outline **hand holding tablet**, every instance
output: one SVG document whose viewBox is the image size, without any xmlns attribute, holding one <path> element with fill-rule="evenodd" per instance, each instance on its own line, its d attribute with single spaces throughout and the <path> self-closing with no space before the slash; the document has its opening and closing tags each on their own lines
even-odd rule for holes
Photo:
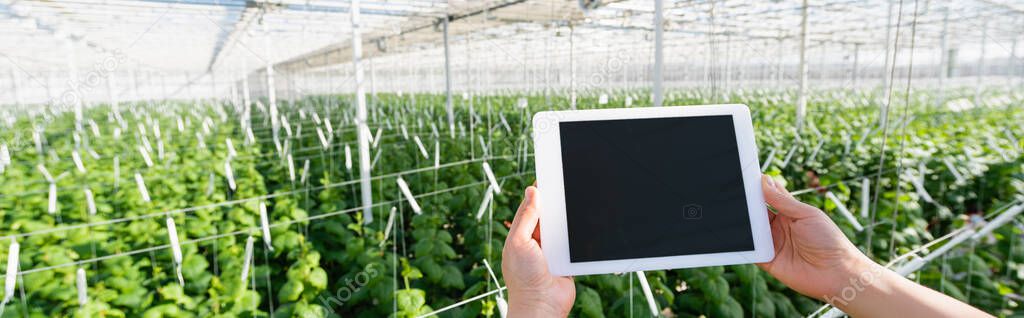
<svg viewBox="0 0 1024 318">
<path fill-rule="evenodd" d="M 914 282 L 872 261 L 855 247 L 823 211 L 798 201 L 780 184 L 759 172 L 749 115 L 742 104 L 713 107 L 661 108 L 542 113 L 535 117 L 537 166 L 540 189 L 530 186 L 512 224 L 503 249 L 502 270 L 509 291 L 508 312 L 510 317 L 567 317 L 576 297 L 573 275 L 730 264 L 754 263 L 798 293 L 825 301 L 852 316 L 990 316 L 984 312 Z M 777 214 L 768 211 L 765 202 L 777 210 Z M 701 226 L 688 225 L 684 222 L 698 222 Z"/>
<path fill-rule="evenodd" d="M 537 173 L 541 191 L 538 203 L 541 208 L 541 236 L 551 273 L 558 275 L 577 275 L 765 262 L 775 255 L 761 190 L 759 166 L 750 115 L 744 105 L 706 106 L 586 110 L 538 113 L 534 118 Z"/>
</svg>

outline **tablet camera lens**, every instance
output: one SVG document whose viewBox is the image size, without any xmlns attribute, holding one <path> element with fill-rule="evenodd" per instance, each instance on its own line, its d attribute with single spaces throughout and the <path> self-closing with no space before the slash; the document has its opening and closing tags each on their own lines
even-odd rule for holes
<svg viewBox="0 0 1024 318">
<path fill-rule="evenodd" d="M 684 219 L 701 219 L 703 214 L 702 211 L 702 206 L 694 204 L 691 204 L 684 206 Z"/>
</svg>

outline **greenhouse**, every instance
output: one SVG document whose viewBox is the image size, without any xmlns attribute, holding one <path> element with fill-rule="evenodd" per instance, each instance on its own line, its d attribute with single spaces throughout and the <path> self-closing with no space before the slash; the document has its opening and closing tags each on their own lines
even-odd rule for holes
<svg viewBox="0 0 1024 318">
<path fill-rule="evenodd" d="M 558 243 L 526 215 L 541 213 L 540 223 L 549 224 L 552 206 L 533 198 L 568 195 L 536 180 L 546 171 L 535 114 L 595 114 L 594 109 L 618 109 L 626 115 L 675 106 L 746 104 L 754 136 L 754 170 L 767 176 L 755 182 L 785 189 L 776 199 L 763 189 L 774 263 L 735 262 L 561 277 L 538 267 L 545 277 L 565 284 L 563 317 L 814 317 L 873 316 L 880 309 L 928 317 L 931 308 L 951 317 L 959 305 L 997 317 L 1024 317 L 1024 31 L 1024 2 L 1013 0 L 219 0 L 0 0 L 0 317 L 532 317 L 552 290 L 522 276 L 524 263 L 513 247 L 516 233 L 546 254 Z M 883 282 L 854 274 L 849 281 L 800 271 L 812 288 L 797 284 L 776 265 L 788 249 L 826 240 L 828 232 L 905 288 L 921 288 L 916 297 L 945 300 L 928 307 L 888 307 L 871 292 Z M 798 224 L 810 224 L 776 201 L 786 197 L 820 216 L 821 230 L 801 241 Z M 652 245 L 693 239 L 695 234 L 668 232 Z M 716 137 L 710 130 L 701 135 L 660 136 L 667 141 Z M 565 161 L 566 171 L 591 164 Z M 838 288 L 816 293 L 830 280 Z M 811 268 L 845 267 L 841 262 Z M 591 201 L 615 201 L 595 194 Z M 725 191 L 709 180 L 704 187 Z"/>
</svg>

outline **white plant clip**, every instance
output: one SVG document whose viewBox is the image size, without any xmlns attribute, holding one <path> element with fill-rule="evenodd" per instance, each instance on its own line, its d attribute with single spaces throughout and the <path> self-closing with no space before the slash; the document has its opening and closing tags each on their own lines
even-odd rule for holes
<svg viewBox="0 0 1024 318">
<path fill-rule="evenodd" d="M 426 149 L 421 140 L 418 136 L 414 135 L 414 140 L 420 152 L 425 159 L 430 159 L 429 155 Z"/>
<path fill-rule="evenodd" d="M 439 134 L 436 123 L 433 122 L 433 120 L 430 124 L 432 132 L 432 136 L 436 139 L 437 138 L 439 138 Z"/>
<path fill-rule="evenodd" d="M 400 128 L 402 135 L 405 140 L 408 140 L 409 138 L 407 129 L 404 123 L 402 124 L 400 124 Z"/>
<path fill-rule="evenodd" d="M 72 158 L 77 170 L 81 173 L 87 173 L 87 172 L 86 168 L 85 168 L 80 155 L 78 151 L 76 150 L 77 151 L 72 151 Z"/>
<path fill-rule="evenodd" d="M 83 190 L 87 205 L 87 211 L 88 215 L 92 216 L 96 215 L 96 207 L 93 193 L 90 188 L 86 187 Z"/>
<path fill-rule="evenodd" d="M 230 158 L 237 157 L 238 155 L 231 139 L 232 138 L 226 138 L 225 141 L 226 146 L 228 153 L 228 157 Z"/>
<path fill-rule="evenodd" d="M 184 287 L 184 281 L 181 269 L 183 256 L 174 220 L 172 217 L 168 216 L 166 220 L 168 234 L 172 251 L 172 255 L 178 280 L 180 285 Z"/>
<path fill-rule="evenodd" d="M 372 140 L 371 145 L 372 148 L 377 148 L 381 139 L 383 130 L 382 128 L 378 128 Z"/>
<path fill-rule="evenodd" d="M 488 206 L 489 206 L 493 199 L 494 191 L 490 188 L 493 186 L 488 186 L 484 195 L 483 201 L 481 203 L 476 214 L 476 219 L 479 221 L 487 210 Z"/>
<path fill-rule="evenodd" d="M 56 183 L 49 183 L 48 200 L 48 214 L 54 214 L 58 211 L 57 200 L 57 187 Z"/>
<path fill-rule="evenodd" d="M 478 141 L 480 145 L 482 150 L 483 150 L 484 154 L 485 157 L 489 155 L 489 150 L 487 144 L 482 135 L 478 135 Z"/>
<path fill-rule="evenodd" d="M 391 210 L 390 210 L 388 219 L 385 226 L 383 239 L 379 244 L 380 247 L 383 247 L 386 243 L 391 231 L 394 224 L 395 215 L 397 210 L 397 207 L 392 206 Z"/>
<path fill-rule="evenodd" d="M 100 138 L 101 136 L 99 128 L 95 121 L 91 120 L 89 120 L 89 124 L 92 132 L 95 137 Z"/>
<path fill-rule="evenodd" d="M 13 238 L 11 238 L 11 243 L 8 250 L 8 255 L 5 280 L 4 291 L 5 291 L 3 300 L 0 304 L 0 313 L 2 313 L 4 308 L 9 301 L 13 298 L 20 264 L 20 244 Z"/>
<path fill-rule="evenodd" d="M 157 142 L 157 146 L 158 160 L 163 161 L 165 157 L 164 144 L 162 140 L 163 139 L 158 139 Z"/>
<path fill-rule="evenodd" d="M 261 225 L 263 236 L 263 240 L 266 246 L 269 251 L 274 251 L 272 244 L 272 240 L 271 235 L 267 210 L 265 202 L 261 201 L 259 204 L 259 213 Z"/>
<path fill-rule="evenodd" d="M 301 184 L 305 184 L 308 177 L 308 171 L 310 166 L 310 162 L 307 158 L 304 162 L 301 175 L 300 182 Z"/>
<path fill-rule="evenodd" d="M 625 107 L 631 107 L 633 103 L 633 100 L 631 96 L 627 96 L 626 98 L 625 96 L 625 101 L 624 103 Z"/>
<path fill-rule="evenodd" d="M 528 107 L 528 100 L 524 97 L 519 97 L 517 101 L 517 106 L 520 108 L 524 108 Z"/>
<path fill-rule="evenodd" d="M 649 306 L 652 316 L 657 317 L 660 312 L 658 311 L 657 304 L 654 298 L 649 284 L 643 271 L 637 271 L 636 274 L 640 283 L 641 287 Z"/>
<path fill-rule="evenodd" d="M 234 192 L 237 188 L 232 167 L 231 164 L 230 159 L 229 159 L 225 161 L 224 166 L 224 172 L 226 177 L 228 181 L 229 188 Z"/>
<path fill-rule="evenodd" d="M 869 204 L 870 198 L 870 179 L 866 177 L 861 180 L 860 205 L 860 213 L 861 217 L 866 218 L 869 216 L 869 212 L 870 208 Z"/>
<path fill-rule="evenodd" d="M 282 124 L 281 124 L 285 129 L 286 134 L 289 138 L 293 137 L 293 132 L 289 123 L 286 116 L 283 113 L 281 116 Z"/>
<path fill-rule="evenodd" d="M 599 97 L 598 102 L 599 105 L 603 105 L 608 104 L 609 100 L 609 96 L 606 94 L 602 93 Z"/>
<path fill-rule="evenodd" d="M 324 119 L 324 124 L 328 132 L 328 133 L 333 135 L 334 131 L 333 127 L 329 118 L 325 120 Z"/>
<path fill-rule="evenodd" d="M 184 123 L 181 117 L 179 115 L 177 118 L 177 125 L 179 133 L 183 133 L 184 131 Z"/>
<path fill-rule="evenodd" d="M 422 214 L 421 208 L 412 194 L 405 180 L 400 176 L 397 179 L 397 183 L 402 193 L 405 197 L 413 209 L 416 214 Z"/>
<path fill-rule="evenodd" d="M 345 164 L 346 170 L 351 171 L 353 166 L 352 161 L 351 149 L 349 145 L 347 144 L 346 144 L 344 149 L 345 159 Z"/>
<path fill-rule="evenodd" d="M 246 240 L 246 243 L 244 253 L 244 261 L 242 271 L 240 276 L 240 280 L 244 286 L 247 282 L 252 262 L 254 249 L 254 237 L 250 235 Z"/>
<path fill-rule="evenodd" d="M 138 146 L 138 150 L 143 158 L 145 163 L 148 167 L 153 167 L 154 164 L 150 156 L 148 151 L 145 147 L 141 146 Z"/>
<path fill-rule="evenodd" d="M 287 157 L 287 166 L 289 174 L 289 181 L 294 182 L 296 178 L 295 168 L 292 154 L 289 154 L 285 157 Z"/>
<path fill-rule="evenodd" d="M 88 303 L 87 286 L 87 280 L 86 273 L 84 268 L 78 268 L 76 272 L 76 284 L 77 290 L 78 302 L 80 306 L 84 306 Z"/>
<path fill-rule="evenodd" d="M 140 173 L 135 173 L 134 177 L 141 197 L 144 202 L 151 202 L 150 197 L 146 185 L 142 176 Z"/>
<path fill-rule="evenodd" d="M 490 188 L 496 195 L 501 194 L 501 189 L 499 185 L 491 167 L 488 162 L 483 162 L 483 169 L 486 177 L 490 183 Z"/>
<path fill-rule="evenodd" d="M 317 134 L 320 141 L 323 149 L 325 149 L 325 150 L 329 148 L 329 143 L 323 132 L 323 130 L 319 127 L 317 127 Z"/>
<path fill-rule="evenodd" d="M 848 220 L 851 224 L 858 232 L 863 231 L 863 227 L 852 213 L 848 209 L 842 201 L 832 192 L 826 192 L 826 197 L 835 204 L 841 215 Z"/>
<path fill-rule="evenodd" d="M 435 139 L 434 158 L 434 167 L 435 171 L 439 169 L 440 167 L 440 144 L 438 139 Z"/>
</svg>

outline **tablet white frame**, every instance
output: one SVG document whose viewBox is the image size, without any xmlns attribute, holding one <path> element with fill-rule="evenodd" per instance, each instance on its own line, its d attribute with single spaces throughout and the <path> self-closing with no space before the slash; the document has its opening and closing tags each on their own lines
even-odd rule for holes
<svg viewBox="0 0 1024 318">
<path fill-rule="evenodd" d="M 768 262 L 774 258 L 774 246 L 762 191 L 760 166 L 749 109 L 743 104 L 583 110 L 538 112 L 533 118 L 536 170 L 538 185 L 538 208 L 540 213 L 543 250 L 552 274 L 563 276 L 627 272 Z M 714 115 L 731 115 L 737 138 L 737 146 L 744 182 L 754 250 L 746 251 L 629 259 L 608 261 L 571 262 L 569 252 L 559 122 L 629 119 L 712 116 Z"/>
</svg>

